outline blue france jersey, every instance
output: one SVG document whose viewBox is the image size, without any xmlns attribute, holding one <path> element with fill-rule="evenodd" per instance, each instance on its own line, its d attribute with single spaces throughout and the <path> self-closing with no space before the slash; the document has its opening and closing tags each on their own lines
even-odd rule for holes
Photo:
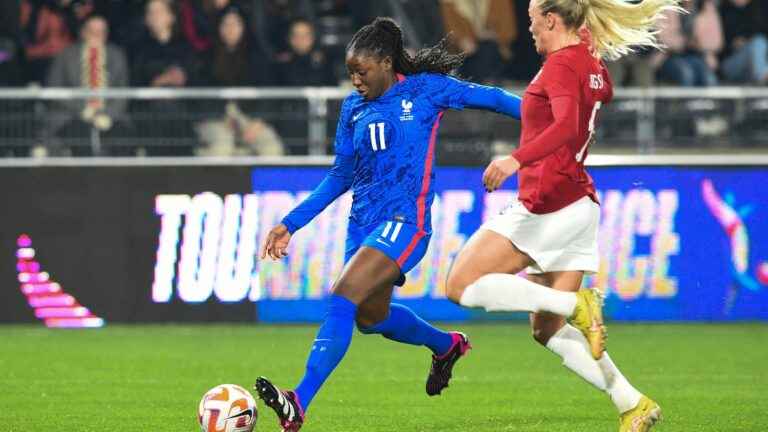
<svg viewBox="0 0 768 432">
<path fill-rule="evenodd" d="M 393 220 L 417 225 L 421 231 L 431 232 L 431 222 L 430 211 L 434 196 L 434 179 L 435 147 L 439 121 L 444 109 L 462 109 L 465 105 L 465 93 L 476 85 L 441 74 L 424 73 L 403 77 L 384 94 L 372 101 L 366 101 L 356 92 L 348 96 L 343 103 L 336 135 L 335 154 L 354 157 L 353 203 L 350 219 L 360 226 L 367 226 L 387 220 Z"/>
</svg>

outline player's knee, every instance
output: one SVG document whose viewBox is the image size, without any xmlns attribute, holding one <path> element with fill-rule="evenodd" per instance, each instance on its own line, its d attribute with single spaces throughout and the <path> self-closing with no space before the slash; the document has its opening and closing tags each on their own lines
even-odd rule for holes
<svg viewBox="0 0 768 432">
<path fill-rule="evenodd" d="M 365 294 L 359 285 L 347 278 L 342 277 L 334 283 L 331 292 L 336 295 L 341 296 L 359 305 L 364 300 Z"/>
<path fill-rule="evenodd" d="M 375 326 L 381 321 L 376 321 L 372 319 L 365 317 L 358 317 L 356 320 L 356 326 L 360 333 L 365 334 L 373 334 L 377 333 L 375 330 Z"/>
<path fill-rule="evenodd" d="M 367 330 L 386 319 L 388 315 L 388 308 L 376 307 L 371 307 L 364 304 L 358 308 L 356 319 L 357 328 L 363 333 L 371 333 Z"/>
<path fill-rule="evenodd" d="M 546 346 L 546 345 L 550 337 L 544 329 L 534 327 L 533 329 L 532 327 L 532 336 L 535 341 L 544 346 Z"/>
<path fill-rule="evenodd" d="M 471 282 L 466 277 L 462 275 L 458 272 L 450 272 L 446 280 L 446 294 L 449 299 L 454 302 L 458 304 L 466 288 Z"/>
</svg>

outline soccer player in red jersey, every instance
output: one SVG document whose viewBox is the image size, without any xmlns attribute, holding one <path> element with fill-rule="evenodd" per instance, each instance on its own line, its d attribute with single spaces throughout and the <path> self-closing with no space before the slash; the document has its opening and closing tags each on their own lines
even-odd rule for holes
<svg viewBox="0 0 768 432">
<path fill-rule="evenodd" d="M 492 193 L 509 177 L 518 172 L 519 198 L 501 214 L 484 224 L 471 238 L 456 258 L 447 280 L 447 291 L 450 299 L 466 307 L 482 307 L 489 311 L 530 311 L 534 339 L 562 358 L 563 364 L 588 382 L 609 395 L 620 414 L 620 431 L 647 431 L 662 417 L 659 405 L 635 389 L 620 372 L 605 351 L 605 329 L 602 316 L 602 298 L 596 290 L 580 290 L 584 274 L 598 271 L 597 237 L 600 209 L 593 182 L 584 167 L 600 108 L 611 100 L 613 92 L 611 79 L 602 58 L 616 59 L 640 46 L 658 47 L 654 29 L 662 14 L 669 10 L 680 11 L 677 0 L 646 0 L 631 3 L 618 0 L 530 0 L 530 28 L 538 52 L 546 58 L 541 69 L 523 95 L 521 145 L 512 155 L 492 162 L 484 172 L 483 184 Z M 516 275 L 525 269 L 527 279 Z"/>
</svg>

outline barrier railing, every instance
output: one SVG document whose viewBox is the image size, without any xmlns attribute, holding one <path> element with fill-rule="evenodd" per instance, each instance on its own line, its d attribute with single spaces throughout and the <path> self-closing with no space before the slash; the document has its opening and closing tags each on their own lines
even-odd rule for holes
<svg viewBox="0 0 768 432">
<path fill-rule="evenodd" d="M 0 89 L 0 153 L 5 156 L 36 155 L 31 149 L 42 148 L 49 155 L 148 155 L 152 156 L 207 155 L 325 155 L 330 152 L 340 103 L 351 89 L 335 88 L 127 88 L 96 91 L 72 88 L 34 88 Z M 602 110 L 596 150 L 653 153 L 681 150 L 685 152 L 742 150 L 753 152 L 768 147 L 768 89 L 761 87 L 665 88 L 617 88 L 614 101 Z M 464 163 L 487 158 L 489 154 L 502 152 L 517 144 L 519 124 L 490 113 L 467 111 L 447 115 L 441 127 L 441 138 L 446 159 Z"/>
</svg>

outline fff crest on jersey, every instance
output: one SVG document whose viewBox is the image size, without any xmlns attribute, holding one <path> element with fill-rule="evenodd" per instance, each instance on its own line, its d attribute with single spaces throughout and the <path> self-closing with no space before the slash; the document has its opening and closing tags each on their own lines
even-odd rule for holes
<svg viewBox="0 0 768 432">
<path fill-rule="evenodd" d="M 414 119 L 412 112 L 413 106 L 413 102 L 403 99 L 401 102 L 402 112 L 400 117 L 400 121 L 410 121 Z"/>
</svg>

